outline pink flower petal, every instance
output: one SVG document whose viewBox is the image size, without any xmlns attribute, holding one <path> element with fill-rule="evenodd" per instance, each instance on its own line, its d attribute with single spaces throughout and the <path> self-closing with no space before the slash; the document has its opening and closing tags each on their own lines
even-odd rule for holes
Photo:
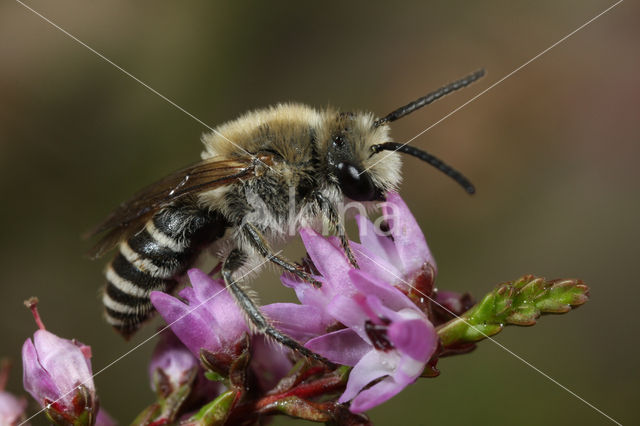
<svg viewBox="0 0 640 426">
<path fill-rule="evenodd" d="M 274 327 L 297 340 L 304 342 L 325 332 L 328 325 L 333 321 L 331 317 L 324 315 L 322 311 L 314 306 L 302 305 L 291 303 L 276 303 L 261 307 L 261 311 L 267 316 Z"/>
<path fill-rule="evenodd" d="M 401 264 L 401 260 L 399 256 L 398 251 L 393 240 L 387 236 L 380 234 L 381 230 L 376 228 L 374 224 L 364 216 L 357 215 L 356 219 L 359 229 L 360 243 L 369 250 L 371 254 L 380 259 L 383 259 L 389 263 L 398 265 Z"/>
<path fill-rule="evenodd" d="M 397 358 L 392 351 L 387 353 L 375 350 L 371 350 L 364 355 L 351 371 L 349 377 L 345 391 L 337 402 L 344 403 L 352 399 L 366 386 L 371 382 L 381 377 L 392 374 L 396 366 Z"/>
<path fill-rule="evenodd" d="M 324 278 L 328 285 L 322 287 L 322 292 L 328 291 L 332 294 L 340 294 L 347 295 L 353 293 L 353 288 L 347 276 L 347 272 L 352 268 L 346 257 L 342 248 L 335 237 L 325 238 L 318 234 L 313 230 L 304 228 L 300 230 L 300 235 L 304 243 L 306 249 L 319 272 Z"/>
<path fill-rule="evenodd" d="M 155 391 L 155 376 L 156 370 L 160 369 L 170 380 L 176 388 L 182 385 L 193 369 L 198 369 L 199 362 L 193 354 L 175 335 L 171 330 L 164 330 L 161 335 L 160 339 L 153 352 L 151 361 L 149 365 L 149 374 L 151 381 L 151 389 Z"/>
<path fill-rule="evenodd" d="M 389 400 L 403 390 L 407 386 L 395 382 L 391 377 L 387 377 L 370 388 L 362 391 L 352 400 L 350 407 L 350 411 L 357 413 L 361 413 L 381 404 Z"/>
<path fill-rule="evenodd" d="M 309 349 L 317 353 L 338 364 L 352 366 L 356 365 L 372 348 L 369 343 L 365 341 L 356 333 L 350 329 L 343 329 L 309 340 L 305 346 Z"/>
<path fill-rule="evenodd" d="M 368 341 L 364 328 L 365 321 L 369 318 L 362 305 L 355 299 L 361 299 L 362 295 L 357 295 L 358 297 L 353 297 L 337 296 L 327 305 L 326 312 L 338 321 L 356 332 L 364 340 Z"/>
<path fill-rule="evenodd" d="M 221 333 L 221 338 L 225 340 L 234 338 L 246 330 L 246 324 L 243 316 L 231 294 L 227 291 L 223 280 L 219 279 L 216 281 L 200 270 L 195 268 L 188 271 L 189 278 L 192 284 L 194 290 L 197 303 L 189 303 L 192 309 L 202 305 L 207 305 L 203 308 L 208 311 L 215 322 L 216 331 Z"/>
<path fill-rule="evenodd" d="M 177 294 L 189 304 L 197 305 L 198 301 L 195 291 L 192 287 L 185 287 L 179 291 Z"/>
<path fill-rule="evenodd" d="M 391 309 L 397 311 L 406 308 L 411 308 L 415 309 L 415 304 L 399 290 L 390 284 L 361 270 L 354 269 L 349 272 L 349 276 L 357 289 L 364 294 L 375 296 L 386 306 Z"/>
<path fill-rule="evenodd" d="M 51 378 L 63 395 L 71 391 L 76 385 L 83 385 L 88 389 L 93 392 L 95 388 L 90 368 L 88 366 L 87 361 L 81 349 L 69 340 L 61 338 L 46 330 L 37 330 L 34 334 L 34 344 L 40 363 L 49 374 Z M 70 400 L 73 396 L 70 394 L 65 396 Z"/>
<path fill-rule="evenodd" d="M 393 378 L 395 382 L 403 386 L 407 386 L 410 384 L 414 383 L 424 370 L 425 366 L 425 362 L 418 361 L 408 356 L 403 356 L 399 361 L 396 370 L 393 375 Z"/>
<path fill-rule="evenodd" d="M 379 318 L 385 318 L 393 322 L 401 321 L 405 319 L 400 313 L 395 310 L 389 308 L 385 305 L 382 302 L 377 296 L 373 295 L 368 295 L 365 299 L 368 306 L 371 312 L 372 316 Z M 407 308 L 404 310 L 408 311 L 417 316 L 424 315 L 417 311 L 413 308 Z"/>
<path fill-rule="evenodd" d="M 432 264 L 436 270 L 435 261 L 429 249 L 423 234 L 416 220 L 400 196 L 396 193 L 389 193 L 387 197 L 387 201 L 382 208 L 385 219 L 389 225 L 399 257 L 403 263 L 405 272 L 410 274 L 420 269 L 425 262 Z"/>
<path fill-rule="evenodd" d="M 225 285 L 218 282 L 222 280 L 215 280 L 210 277 L 199 269 L 193 268 L 188 271 L 188 276 L 197 299 L 201 302 L 212 300 L 223 296 Z"/>
<path fill-rule="evenodd" d="M 398 351 L 409 356 L 415 360 L 426 363 L 434 352 L 438 343 L 438 337 L 432 324 L 424 319 L 413 319 L 409 320 L 392 322 L 387 331 L 388 338 Z"/>
<path fill-rule="evenodd" d="M 213 320 L 209 314 L 203 306 L 193 309 L 166 293 L 154 291 L 150 295 L 151 302 L 181 341 L 186 345 L 196 357 L 199 357 L 200 348 L 204 347 L 212 351 L 220 347 L 221 343 L 220 338 L 211 332 Z"/>
<path fill-rule="evenodd" d="M 381 280 L 387 283 L 394 283 L 403 280 L 403 271 L 397 268 L 403 265 L 399 262 L 394 264 L 389 262 L 387 258 L 378 257 L 371 252 L 367 246 L 352 242 L 351 246 L 359 266 L 361 270 L 373 274 Z"/>
<path fill-rule="evenodd" d="M 286 274 L 282 274 L 280 278 L 282 283 L 287 287 L 293 288 L 299 301 L 305 305 L 317 307 L 322 310 L 330 300 L 332 297 L 329 287 L 331 285 L 324 286 L 323 284 L 322 288 L 317 288 L 309 283 L 301 281 Z M 323 279 L 318 276 L 313 277 L 321 282 Z"/>
<path fill-rule="evenodd" d="M 167 322 L 176 335 L 192 352 L 198 358 L 202 348 L 214 353 L 221 351 L 240 349 L 236 344 L 249 331 L 243 313 L 239 308 L 235 301 L 226 288 L 223 280 L 215 280 L 197 269 L 193 269 L 188 272 L 192 282 L 192 287 L 183 289 L 179 294 L 187 300 L 188 304 L 167 294 L 159 292 L 152 292 L 150 296 L 152 302 L 160 314 Z"/>
<path fill-rule="evenodd" d="M 42 404 L 45 397 L 54 400 L 58 398 L 61 393 L 49 374 L 40 363 L 35 346 L 30 338 L 25 341 L 22 350 L 23 372 L 23 386 L 33 397 L 38 403 Z"/>
</svg>

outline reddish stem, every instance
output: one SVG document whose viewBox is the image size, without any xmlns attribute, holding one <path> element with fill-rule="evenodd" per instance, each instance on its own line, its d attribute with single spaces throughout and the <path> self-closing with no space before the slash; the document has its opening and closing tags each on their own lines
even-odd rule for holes
<svg viewBox="0 0 640 426">
<path fill-rule="evenodd" d="M 30 298 L 24 302 L 25 306 L 30 309 L 33 315 L 35 321 L 37 325 L 40 330 L 46 330 L 46 329 L 41 319 L 37 306 L 39 301 L 37 297 L 32 297 Z"/>
<path fill-rule="evenodd" d="M 0 362 L 0 391 L 3 391 L 5 389 L 8 379 L 9 371 L 11 366 L 11 362 L 7 358 L 3 358 Z"/>
<path fill-rule="evenodd" d="M 333 375 L 331 376 L 322 378 L 313 382 L 301 384 L 288 391 L 273 395 L 266 396 L 257 401 L 255 406 L 257 411 L 266 407 L 267 407 L 277 401 L 292 396 L 296 396 L 302 399 L 311 398 L 315 396 L 319 396 L 335 390 L 345 385 L 343 378 L 337 375 Z"/>
<path fill-rule="evenodd" d="M 324 366 L 318 366 L 314 367 L 311 367 L 306 370 L 301 376 L 298 381 L 301 381 L 306 380 L 308 378 L 318 374 L 324 371 L 326 367 Z"/>
<path fill-rule="evenodd" d="M 230 424 L 243 424 L 249 420 L 261 415 L 269 414 L 278 411 L 279 402 L 288 397 L 295 396 L 301 399 L 319 397 L 331 392 L 344 388 L 346 383 L 344 376 L 335 373 L 311 382 L 298 385 L 287 391 L 276 394 L 263 397 L 257 400 L 247 401 L 233 408 L 227 420 Z M 315 403 L 306 399 L 305 402 L 321 411 L 327 411 L 329 406 L 333 403 Z"/>
</svg>

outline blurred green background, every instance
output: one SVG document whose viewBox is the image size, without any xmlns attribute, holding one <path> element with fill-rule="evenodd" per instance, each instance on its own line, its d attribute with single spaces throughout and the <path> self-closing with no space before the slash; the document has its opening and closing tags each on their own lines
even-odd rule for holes
<svg viewBox="0 0 640 426">
<path fill-rule="evenodd" d="M 464 172 L 478 187 L 477 195 L 469 198 L 452 181 L 415 160 L 407 159 L 401 193 L 420 221 L 439 265 L 438 287 L 483 294 L 497 284 L 529 272 L 550 278 L 579 276 L 591 286 L 591 302 L 563 317 L 545 317 L 532 329 L 509 328 L 497 337 L 502 344 L 620 422 L 638 423 L 638 322 L 639 182 L 640 56 L 638 52 L 640 6 L 628 0 L 414 141 Z M 480 82 L 392 125 L 395 141 L 407 140 L 611 5 L 611 1 L 554 1 L 304 2 L 192 2 L 140 1 L 83 2 L 38 0 L 27 3 L 211 126 L 221 123 L 247 110 L 283 101 L 298 101 L 321 107 L 330 104 L 382 114 L 481 66 L 489 74 Z M 0 353 L 16 360 L 9 389 L 21 393 L 19 348 L 36 327 L 21 302 L 29 296 L 40 296 L 42 317 L 53 332 L 92 344 L 96 372 L 152 334 L 156 326 L 147 327 L 127 344 L 103 322 L 98 292 L 106 259 L 94 263 L 82 256 L 91 244 L 79 236 L 139 187 L 199 158 L 201 133 L 206 129 L 14 1 L 0 4 L 0 224 Z M 440 361 L 441 377 L 419 382 L 370 414 L 376 424 L 445 425 L 474 424 L 607 424 L 604 417 L 496 345 L 485 341 L 474 354 Z M 154 344 L 150 341 L 95 377 L 103 407 L 125 425 L 151 399 L 145 367 Z M 293 300 L 293 294 L 278 284 L 276 272 L 264 271 L 254 284 L 264 302 Z M 42 415 L 32 423 L 44 424 Z"/>
</svg>

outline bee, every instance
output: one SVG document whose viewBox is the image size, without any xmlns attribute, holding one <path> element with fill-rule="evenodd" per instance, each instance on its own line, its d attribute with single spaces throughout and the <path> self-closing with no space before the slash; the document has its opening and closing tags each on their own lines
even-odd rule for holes
<svg viewBox="0 0 640 426">
<path fill-rule="evenodd" d="M 227 287 L 255 330 L 308 357 L 323 359 L 270 325 L 252 299 L 238 282 L 240 273 L 269 261 L 312 285 L 321 285 L 301 266 L 291 262 L 274 250 L 274 245 L 287 241 L 302 226 L 316 226 L 321 222 L 330 224 L 351 263 L 357 267 L 337 206 L 346 200 L 361 202 L 383 201 L 387 192 L 397 188 L 401 179 L 401 153 L 416 157 L 439 169 L 457 182 L 469 193 L 474 193 L 474 187 L 463 175 L 426 151 L 391 141 L 389 124 L 454 91 L 470 84 L 484 75 L 484 71 L 480 70 L 378 118 L 367 112 L 350 113 L 331 108 L 319 110 L 300 104 L 281 104 L 247 113 L 203 136 L 204 149 L 201 161 L 167 176 L 142 190 L 114 210 L 90 235 L 103 235 L 90 253 L 97 258 L 116 246 L 119 250 L 106 269 L 106 283 L 102 297 L 107 322 L 127 338 L 155 313 L 149 296 L 152 291 L 172 292 L 185 272 L 207 247 L 218 247 L 222 275 Z"/>
</svg>

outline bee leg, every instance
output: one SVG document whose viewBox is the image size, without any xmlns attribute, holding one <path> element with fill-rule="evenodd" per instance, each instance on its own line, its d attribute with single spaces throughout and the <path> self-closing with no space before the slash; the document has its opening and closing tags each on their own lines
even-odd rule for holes
<svg viewBox="0 0 640 426">
<path fill-rule="evenodd" d="M 318 192 L 315 195 L 322 212 L 329 222 L 334 228 L 341 242 L 341 245 L 349 261 L 354 268 L 359 268 L 359 267 L 350 246 L 348 237 L 346 231 L 340 218 L 334 207 L 326 199 L 322 194 Z"/>
<path fill-rule="evenodd" d="M 233 249 L 225 261 L 222 267 L 221 273 L 226 285 L 226 287 L 257 331 L 273 339 L 279 343 L 308 358 L 317 360 L 325 364 L 331 368 L 335 368 L 335 364 L 318 354 L 306 348 L 290 337 L 280 332 L 272 326 L 256 305 L 232 277 L 233 273 L 243 266 L 246 260 L 246 255 L 238 249 Z"/>
<path fill-rule="evenodd" d="M 255 226 L 248 223 L 243 224 L 243 231 L 245 235 L 249 240 L 257 251 L 268 260 L 274 263 L 282 268 L 286 271 L 292 273 L 302 280 L 311 284 L 315 287 L 319 288 L 322 284 L 316 280 L 300 266 L 290 262 L 285 258 L 274 253 L 272 249 L 269 246 L 266 240 Z"/>
</svg>

